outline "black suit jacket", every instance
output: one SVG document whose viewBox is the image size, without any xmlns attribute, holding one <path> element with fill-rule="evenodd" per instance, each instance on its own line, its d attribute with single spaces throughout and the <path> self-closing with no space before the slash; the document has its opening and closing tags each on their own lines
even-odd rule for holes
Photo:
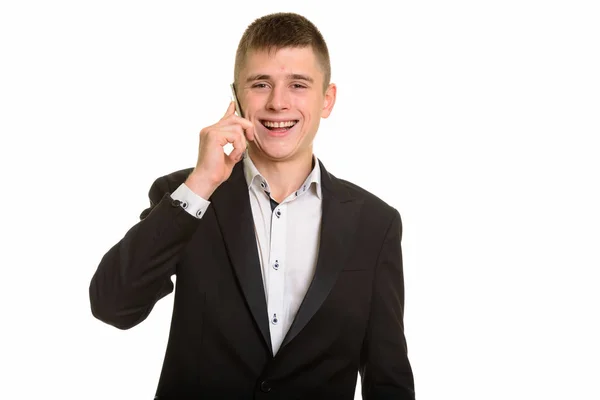
<svg viewBox="0 0 600 400">
<path fill-rule="evenodd" d="M 91 310 L 96 318 L 122 329 L 131 328 L 144 320 L 158 300 L 173 291 L 172 275 L 177 274 L 174 307 L 167 349 L 155 399 L 353 399 L 358 371 L 362 374 L 363 399 L 414 399 L 414 384 L 403 331 L 404 290 L 401 251 L 401 220 L 397 211 L 363 189 L 330 175 L 321 163 L 323 204 L 319 252 L 315 275 L 289 331 L 276 356 L 272 354 L 268 316 L 247 185 L 241 161 L 235 167 L 230 177 L 211 196 L 211 205 L 200 220 L 190 215 L 169 196 L 187 177 L 192 169 L 181 170 L 157 179 L 149 191 L 150 207 L 142 212 L 141 219 L 103 258 L 90 283 Z"/>
</svg>

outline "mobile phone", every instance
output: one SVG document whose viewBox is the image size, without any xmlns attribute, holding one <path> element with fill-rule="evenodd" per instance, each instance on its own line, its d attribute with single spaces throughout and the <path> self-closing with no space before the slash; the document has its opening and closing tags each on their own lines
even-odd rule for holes
<svg viewBox="0 0 600 400">
<path fill-rule="evenodd" d="M 233 100 L 235 102 L 236 112 L 238 115 L 239 116 L 243 118 L 243 114 L 238 100 L 237 97 L 235 89 L 233 82 L 232 84 L 230 84 Z"/>
<path fill-rule="evenodd" d="M 235 103 L 236 112 L 238 116 L 242 118 L 244 117 L 242 111 L 241 107 L 238 100 L 233 82 L 230 86 L 232 94 L 233 100 Z M 244 152 L 244 159 L 247 155 L 248 143 L 246 143 L 246 152 Z"/>
</svg>

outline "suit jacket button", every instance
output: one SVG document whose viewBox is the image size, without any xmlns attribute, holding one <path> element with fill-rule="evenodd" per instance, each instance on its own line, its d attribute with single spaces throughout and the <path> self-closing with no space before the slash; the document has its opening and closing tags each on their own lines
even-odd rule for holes
<svg viewBox="0 0 600 400">
<path fill-rule="evenodd" d="M 260 385 L 261 391 L 267 393 L 271 391 L 271 387 L 269 383 L 266 381 L 262 381 Z"/>
<path fill-rule="evenodd" d="M 171 203 L 172 206 L 175 207 L 179 207 L 181 203 L 181 201 L 179 200 L 173 199 Z"/>
</svg>

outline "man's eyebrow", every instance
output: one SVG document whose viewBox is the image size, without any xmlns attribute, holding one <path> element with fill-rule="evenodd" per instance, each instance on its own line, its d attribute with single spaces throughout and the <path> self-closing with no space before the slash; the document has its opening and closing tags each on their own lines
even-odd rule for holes
<svg viewBox="0 0 600 400">
<path fill-rule="evenodd" d="M 301 74 L 289 74 L 286 78 L 290 80 L 303 80 L 312 83 L 314 83 L 314 79 L 309 76 Z M 246 81 L 247 83 L 259 80 L 270 80 L 271 76 L 270 75 L 262 74 L 256 74 L 258 75 L 249 76 Z"/>
<path fill-rule="evenodd" d="M 247 83 L 259 80 L 269 80 L 271 76 L 262 74 L 256 74 L 258 75 L 249 76 L 246 81 Z"/>
<path fill-rule="evenodd" d="M 288 74 L 288 79 L 293 80 L 303 80 L 312 83 L 314 82 L 313 78 L 310 77 L 310 76 L 299 74 L 290 74 L 289 76 Z"/>
</svg>

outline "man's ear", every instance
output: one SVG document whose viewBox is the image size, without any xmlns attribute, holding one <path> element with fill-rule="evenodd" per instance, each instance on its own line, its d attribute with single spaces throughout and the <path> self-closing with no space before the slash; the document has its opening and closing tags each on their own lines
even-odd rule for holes
<svg viewBox="0 0 600 400">
<path fill-rule="evenodd" d="M 327 118 L 331 114 L 336 98 L 337 88 L 335 84 L 331 83 L 328 87 L 325 92 L 323 107 L 321 115 L 322 118 Z"/>
</svg>

